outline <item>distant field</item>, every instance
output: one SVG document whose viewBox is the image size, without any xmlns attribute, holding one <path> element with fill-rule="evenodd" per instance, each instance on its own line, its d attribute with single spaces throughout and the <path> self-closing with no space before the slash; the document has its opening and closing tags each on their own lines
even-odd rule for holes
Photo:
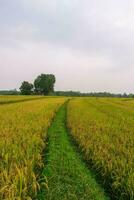
<svg viewBox="0 0 134 200">
<path fill-rule="evenodd" d="M 44 98 L 44 96 L 28 96 L 20 95 L 16 96 L 12 95 L 0 95 L 0 104 L 4 104 L 13 103 L 26 101 L 30 100 L 34 100 L 42 98 Z"/>
<path fill-rule="evenodd" d="M 71 200 L 106 200 L 104 199 L 130 200 L 134 200 L 134 99 L 116 98 L 81 98 L 73 98 L 67 101 L 70 98 L 60 97 L 26 96 L 0 96 L 0 200 L 22 200 L 29 199 L 45 200 L 50 199 L 60 200 L 64 199 Z M 109 192 L 105 195 L 104 188 Z M 95 178 L 97 173 L 97 179 Z"/>
</svg>

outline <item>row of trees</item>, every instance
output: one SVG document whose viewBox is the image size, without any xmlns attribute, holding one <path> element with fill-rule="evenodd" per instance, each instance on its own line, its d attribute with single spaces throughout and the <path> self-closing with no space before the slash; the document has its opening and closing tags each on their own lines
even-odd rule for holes
<svg viewBox="0 0 134 200">
<path fill-rule="evenodd" d="M 81 97 L 111 97 L 126 98 L 134 98 L 134 94 L 125 94 L 127 93 L 121 94 L 115 94 L 107 92 L 97 92 L 83 93 L 76 91 L 55 91 L 53 94 L 53 95 L 58 96 L 66 96 Z"/>
<path fill-rule="evenodd" d="M 23 81 L 20 88 L 21 94 L 26 95 L 36 94 L 41 95 L 47 95 L 52 92 L 54 92 L 54 85 L 56 81 L 56 79 L 54 75 L 52 74 L 42 74 L 40 75 L 35 79 L 33 84 L 28 82 L 29 81 Z"/>
</svg>

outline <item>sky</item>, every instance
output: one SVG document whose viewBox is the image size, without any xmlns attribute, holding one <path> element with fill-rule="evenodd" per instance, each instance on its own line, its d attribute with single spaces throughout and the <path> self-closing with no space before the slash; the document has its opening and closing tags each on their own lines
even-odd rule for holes
<svg viewBox="0 0 134 200">
<path fill-rule="evenodd" d="M 42 73 L 49 74 L 54 74 L 56 78 L 55 90 L 72 90 L 84 92 L 95 92 L 104 91 L 116 93 L 134 93 L 134 0 L 93 0 L 20 0 L 0 0 L 0 90 L 19 88 L 22 81 L 27 80 L 25 81 L 33 82 L 36 77 Z"/>
</svg>

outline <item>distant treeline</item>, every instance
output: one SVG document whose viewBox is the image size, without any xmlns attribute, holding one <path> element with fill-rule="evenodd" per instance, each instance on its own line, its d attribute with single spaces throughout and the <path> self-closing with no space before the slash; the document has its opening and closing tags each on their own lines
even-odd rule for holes
<svg viewBox="0 0 134 200">
<path fill-rule="evenodd" d="M 0 90 L 0 95 L 19 95 L 21 93 L 15 89 L 16 90 Z"/>
<path fill-rule="evenodd" d="M 53 94 L 53 95 L 58 96 L 67 96 L 82 97 L 115 97 L 130 98 L 134 98 L 134 94 L 125 94 L 127 93 L 121 94 L 115 94 L 107 92 L 96 92 L 84 93 L 72 91 L 55 91 Z"/>
<path fill-rule="evenodd" d="M 47 95 L 56 96 L 65 96 L 80 97 L 114 97 L 129 98 L 134 98 L 134 94 L 125 94 L 127 93 L 121 94 L 115 94 L 107 92 L 97 92 L 83 93 L 75 91 L 57 91 L 50 93 Z M 20 91 L 14 90 L 2 90 L 1 92 L 0 90 L 0 95 L 20 95 Z"/>
</svg>

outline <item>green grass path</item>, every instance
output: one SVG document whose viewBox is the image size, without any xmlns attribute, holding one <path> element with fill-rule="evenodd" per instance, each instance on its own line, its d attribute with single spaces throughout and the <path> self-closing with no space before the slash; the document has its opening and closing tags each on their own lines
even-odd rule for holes
<svg viewBox="0 0 134 200">
<path fill-rule="evenodd" d="M 49 140 L 48 145 L 48 151 L 46 156 L 47 162 L 43 171 L 43 175 L 47 176 L 48 185 L 48 189 L 43 189 L 38 197 L 39 200 L 106 200 L 108 199 L 104 193 L 103 189 L 97 184 L 95 179 L 85 164 L 81 159 L 79 154 L 75 150 L 75 148 L 72 143 L 69 136 L 65 125 L 66 115 L 66 104 L 64 104 L 59 110 L 51 126 L 48 131 L 48 136 Z"/>
</svg>

